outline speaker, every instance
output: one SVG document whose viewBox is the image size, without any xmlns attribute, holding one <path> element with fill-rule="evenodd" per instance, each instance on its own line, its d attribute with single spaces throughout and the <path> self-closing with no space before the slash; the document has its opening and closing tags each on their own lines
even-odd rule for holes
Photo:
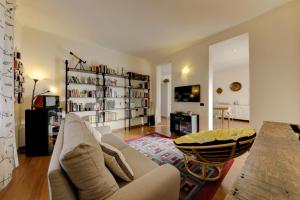
<svg viewBox="0 0 300 200">
<path fill-rule="evenodd" d="M 150 126 L 154 126 L 155 124 L 155 116 L 154 115 L 150 115 L 149 117 L 148 115 L 148 125 Z"/>
</svg>

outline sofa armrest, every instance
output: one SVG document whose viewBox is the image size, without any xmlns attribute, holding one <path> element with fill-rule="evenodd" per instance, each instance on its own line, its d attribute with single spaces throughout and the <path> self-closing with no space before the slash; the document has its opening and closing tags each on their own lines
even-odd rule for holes
<svg viewBox="0 0 300 200">
<path fill-rule="evenodd" d="M 131 200 L 135 199 L 152 200 L 157 200 L 161 199 L 166 200 L 179 200 L 180 182 L 180 174 L 178 170 L 174 167 L 168 164 L 165 164 L 153 170 L 141 177 L 128 184 L 120 189 L 106 200 Z"/>
</svg>

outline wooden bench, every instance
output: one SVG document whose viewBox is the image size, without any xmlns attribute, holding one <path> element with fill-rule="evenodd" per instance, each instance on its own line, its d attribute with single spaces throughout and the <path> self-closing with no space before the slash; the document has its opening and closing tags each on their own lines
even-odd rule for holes
<svg viewBox="0 0 300 200">
<path fill-rule="evenodd" d="M 290 124 L 271 122 L 264 122 L 264 123 L 259 133 L 247 159 L 242 169 L 240 174 L 226 198 L 226 200 L 231 200 L 235 199 L 242 200 L 270 200 L 268 199 L 277 200 L 300 200 L 300 142 L 298 139 L 298 135 L 291 128 Z"/>
</svg>

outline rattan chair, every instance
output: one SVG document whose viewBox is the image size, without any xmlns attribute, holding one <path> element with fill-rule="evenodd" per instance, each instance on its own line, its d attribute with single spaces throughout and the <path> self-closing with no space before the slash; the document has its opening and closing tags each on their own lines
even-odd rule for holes
<svg viewBox="0 0 300 200">
<path fill-rule="evenodd" d="M 223 168 L 228 161 L 241 155 L 250 150 L 251 147 L 255 139 L 256 135 L 255 131 L 252 129 L 248 129 L 247 128 L 248 133 L 246 135 L 242 132 L 247 129 L 230 129 L 231 130 L 220 130 L 210 131 L 212 134 L 216 131 L 220 132 L 221 131 L 228 133 L 228 137 L 222 137 L 222 139 L 214 138 L 204 139 L 205 142 L 198 142 L 200 137 L 204 132 L 197 133 L 184 136 L 179 138 L 174 141 L 175 146 L 183 153 L 184 157 L 185 167 L 188 172 L 192 175 L 202 180 L 211 181 L 217 180 L 221 177 Z M 190 167 L 192 163 L 197 165 L 201 165 L 201 174 L 198 174 L 192 171 Z M 212 177 L 207 173 L 208 167 L 213 167 L 217 169 L 217 173 Z M 231 132 L 237 134 L 233 137 L 229 137 Z M 193 141 L 194 136 L 198 138 L 198 140 Z M 184 142 L 186 138 L 189 142 Z M 206 131 L 206 136 L 208 131 Z M 239 134 L 239 132 L 244 134 Z M 200 140 L 203 141 L 203 138 Z"/>
</svg>

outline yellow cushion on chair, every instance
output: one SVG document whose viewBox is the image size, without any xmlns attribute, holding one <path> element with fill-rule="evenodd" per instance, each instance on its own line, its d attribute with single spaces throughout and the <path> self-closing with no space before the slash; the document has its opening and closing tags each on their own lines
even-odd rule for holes
<svg viewBox="0 0 300 200">
<path fill-rule="evenodd" d="M 174 142 L 176 145 L 181 146 L 187 146 L 194 145 L 198 146 L 211 145 L 215 145 L 244 140 L 250 139 L 256 136 L 256 131 L 252 128 L 233 128 L 229 129 L 220 129 L 208 131 L 202 131 L 198 133 L 190 134 L 177 138 Z"/>
</svg>

